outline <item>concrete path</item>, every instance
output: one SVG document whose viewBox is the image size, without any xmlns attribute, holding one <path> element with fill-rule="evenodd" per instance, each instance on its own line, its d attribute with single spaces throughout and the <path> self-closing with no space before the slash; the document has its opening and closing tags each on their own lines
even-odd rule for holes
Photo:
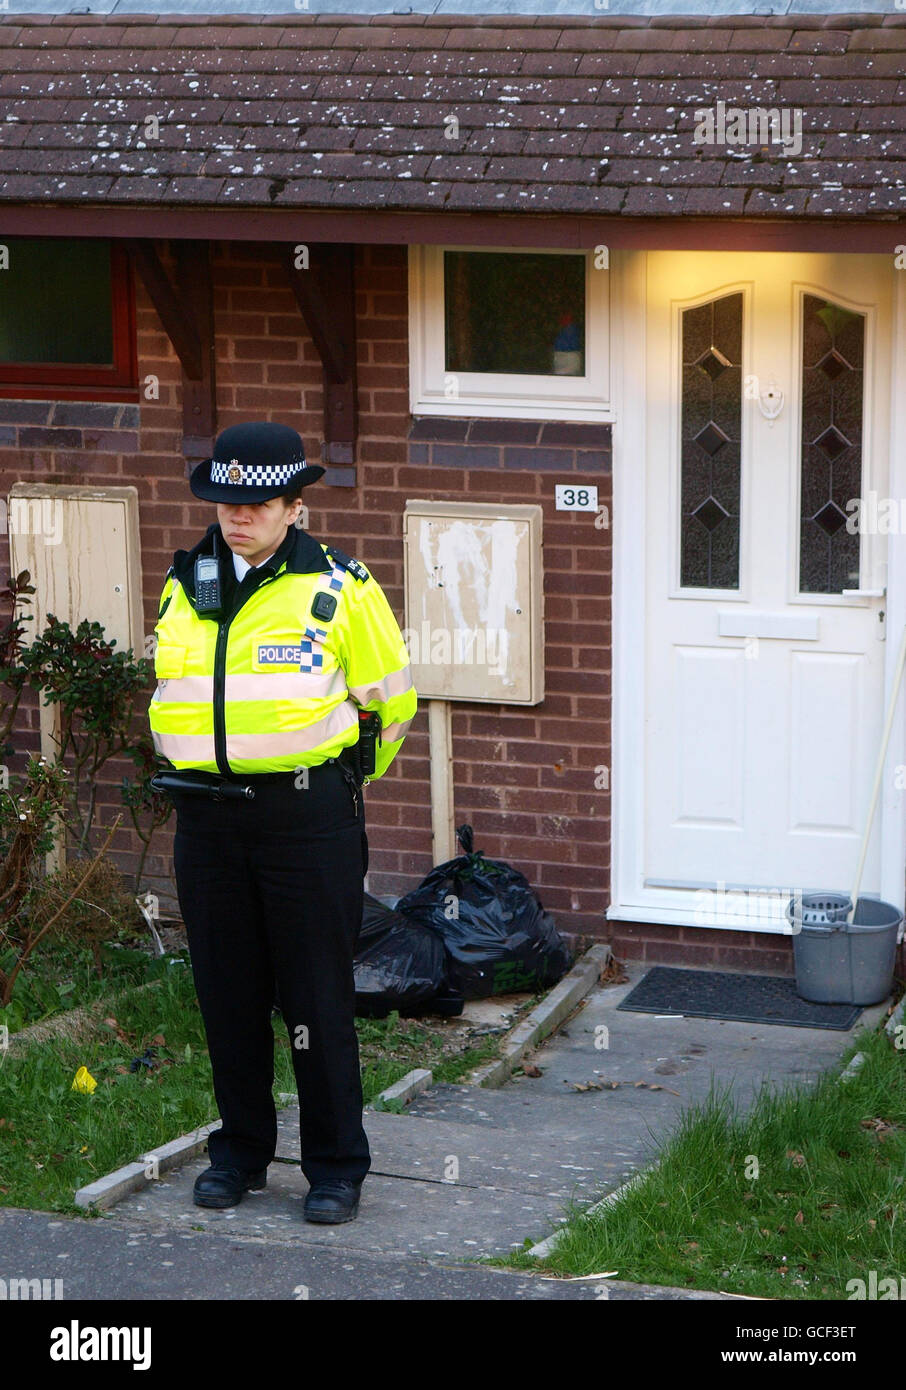
<svg viewBox="0 0 906 1390">
<path fill-rule="evenodd" d="M 527 1300 L 712 1301 L 720 1296 L 656 1286 L 548 1279 L 502 1270 L 388 1255 L 379 1251 L 326 1247 L 296 1240 L 268 1241 L 239 1238 L 228 1226 L 216 1231 L 175 1231 L 166 1222 L 145 1227 L 113 1215 L 98 1220 L 66 1219 L 32 1211 L 0 1209 L 0 1262 L 5 1280 L 21 1277 L 63 1279 L 63 1300 L 167 1301 L 334 1300 L 414 1300 L 523 1301 Z"/>
<path fill-rule="evenodd" d="M 306 1184 L 298 1166 L 298 1110 L 280 1112 L 278 1157 L 269 1170 L 267 1189 L 225 1212 L 194 1207 L 191 1186 L 208 1159 L 197 1158 L 129 1196 L 92 1223 L 51 1218 L 44 1213 L 0 1212 L 0 1243 L 12 1274 L 12 1250 L 47 1251 L 47 1277 L 64 1272 L 68 1297 L 294 1298 L 303 1286 L 311 1298 L 597 1298 L 592 1286 L 468 1267 L 468 1263 L 542 1240 L 561 1224 L 571 1199 L 588 1205 L 652 1159 L 657 1138 L 672 1130 L 683 1107 L 706 1096 L 712 1081 L 728 1086 L 744 1108 L 764 1079 L 774 1085 L 811 1081 L 840 1058 L 853 1034 L 616 1012 L 616 1006 L 646 969 L 632 964 L 629 984 L 597 987 L 564 1029 L 534 1054 L 540 1077 L 518 1077 L 499 1090 L 441 1084 L 413 1100 L 405 1114 L 366 1112 L 373 1159 L 357 1221 L 334 1227 L 304 1223 L 301 1210 Z M 686 1291 L 626 1289 L 626 1297 L 687 1297 Z M 884 1006 L 863 1012 L 861 1024 L 877 1022 Z M 624 1296 L 613 1282 L 610 1296 Z"/>
</svg>

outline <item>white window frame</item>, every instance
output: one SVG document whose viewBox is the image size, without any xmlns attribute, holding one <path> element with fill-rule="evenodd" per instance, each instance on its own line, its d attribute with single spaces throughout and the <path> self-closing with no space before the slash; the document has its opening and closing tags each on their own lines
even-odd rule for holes
<svg viewBox="0 0 906 1390">
<path fill-rule="evenodd" d="M 610 359 L 610 270 L 594 266 L 595 249 L 586 249 L 585 349 L 585 376 L 568 376 L 446 372 L 444 348 L 443 255 L 445 251 L 575 255 L 578 249 L 504 248 L 483 246 L 419 245 L 409 247 L 410 406 L 412 415 L 457 416 L 601 422 L 613 422 Z"/>
</svg>

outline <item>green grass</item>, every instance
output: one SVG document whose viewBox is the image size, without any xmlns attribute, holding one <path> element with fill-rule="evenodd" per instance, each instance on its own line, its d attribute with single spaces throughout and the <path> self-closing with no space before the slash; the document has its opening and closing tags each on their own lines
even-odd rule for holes
<svg viewBox="0 0 906 1390">
<path fill-rule="evenodd" d="M 770 1298 L 847 1299 L 846 1283 L 876 1270 L 879 1278 L 906 1275 L 906 1050 L 897 1050 L 882 1030 L 861 1034 L 856 1048 L 867 1056 L 855 1078 L 842 1085 L 834 1072 L 823 1076 L 813 1088 L 789 1087 L 779 1092 L 766 1082 L 745 1117 L 734 1107 L 728 1090 L 712 1090 L 706 1101 L 685 1111 L 677 1128 L 660 1149 L 657 1167 L 613 1206 L 596 1215 L 582 1216 L 574 1205 L 560 1244 L 543 1262 L 547 1272 L 576 1276 L 615 1270 L 620 1280 L 731 1292 Z M 502 1263 L 540 1271 L 542 1263 L 519 1251 Z"/>
<path fill-rule="evenodd" d="M 98 975 L 92 952 L 89 948 L 59 937 L 53 937 L 40 944 L 17 979 L 12 1000 L 5 1008 L 0 1007 L 0 1024 L 5 1024 L 11 1034 L 54 1015 L 72 1009 L 78 1001 L 80 1007 L 130 984 L 137 984 L 160 973 L 158 962 L 144 949 L 137 948 L 123 940 L 104 942 L 101 947 L 103 974 Z M 10 970 L 16 957 L 12 950 L 0 954 L 0 966 Z"/>
<path fill-rule="evenodd" d="M 160 977 L 143 988 L 131 987 L 108 999 L 104 1016 L 116 1020 L 116 1027 L 100 1023 L 85 1043 L 59 1038 L 0 1054 L 0 1204 L 74 1213 L 73 1194 L 78 1188 L 178 1136 L 217 1119 L 208 1054 L 189 965 L 182 956 L 173 964 L 159 962 Z M 383 1020 L 357 1020 L 365 1102 L 417 1065 L 431 1068 L 438 1080 L 455 1080 L 498 1051 L 496 1040 L 452 1056 L 446 1055 L 441 1031 L 416 1020 L 401 1020 L 394 1014 Z M 289 1040 L 279 1019 L 275 1019 L 275 1092 L 295 1091 Z M 76 1073 L 83 1064 L 98 1083 L 90 1096 L 70 1089 Z M 130 1073 L 129 1062 L 151 1046 L 158 1066 Z"/>
</svg>

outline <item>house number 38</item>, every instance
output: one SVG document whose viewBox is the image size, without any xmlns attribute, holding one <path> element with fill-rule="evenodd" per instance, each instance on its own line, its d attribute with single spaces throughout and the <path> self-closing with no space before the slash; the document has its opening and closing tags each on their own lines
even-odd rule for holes
<svg viewBox="0 0 906 1390">
<path fill-rule="evenodd" d="M 574 485 L 557 485 L 555 489 L 555 505 L 557 510 L 573 510 L 598 512 L 598 490 L 596 486 L 579 487 Z"/>
</svg>

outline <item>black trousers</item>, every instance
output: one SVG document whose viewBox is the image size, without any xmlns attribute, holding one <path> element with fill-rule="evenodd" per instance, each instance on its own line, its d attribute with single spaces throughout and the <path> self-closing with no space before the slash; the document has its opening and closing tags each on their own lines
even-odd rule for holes
<svg viewBox="0 0 906 1390">
<path fill-rule="evenodd" d="M 180 905 L 187 932 L 194 979 L 206 1033 L 222 1127 L 209 1136 L 211 1162 L 246 1169 L 262 1169 L 274 1158 L 277 1136 L 271 1014 L 276 984 L 290 1042 L 300 1104 L 301 1168 L 310 1184 L 333 1179 L 362 1180 L 370 1168 L 370 1153 L 362 1121 L 362 1094 L 355 1017 L 353 958 L 362 916 L 367 847 L 360 791 L 357 813 L 351 788 L 338 762 L 308 770 L 308 787 L 296 787 L 293 773 L 277 779 L 247 779 L 257 791 L 254 800 L 218 802 L 180 792 L 173 797 L 177 813 L 174 864 Z"/>
</svg>

